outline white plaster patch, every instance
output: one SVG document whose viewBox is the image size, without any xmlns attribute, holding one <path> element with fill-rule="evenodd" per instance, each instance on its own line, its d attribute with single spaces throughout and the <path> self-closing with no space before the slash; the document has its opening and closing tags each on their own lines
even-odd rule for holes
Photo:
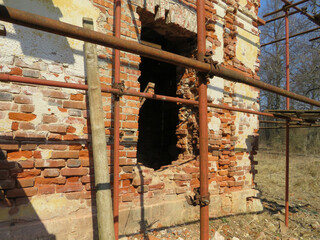
<svg viewBox="0 0 320 240">
<path fill-rule="evenodd" d="M 217 132 L 220 130 L 221 120 L 218 118 L 213 116 L 211 119 L 211 120 L 208 125 L 208 129 Z"/>
<path fill-rule="evenodd" d="M 212 101 L 216 104 L 220 102 L 218 101 L 223 98 L 224 86 L 224 82 L 226 81 L 222 78 L 218 77 L 212 77 L 214 78 L 210 79 L 210 84 L 208 84 L 208 91 L 207 89 L 208 100 Z"/>
</svg>

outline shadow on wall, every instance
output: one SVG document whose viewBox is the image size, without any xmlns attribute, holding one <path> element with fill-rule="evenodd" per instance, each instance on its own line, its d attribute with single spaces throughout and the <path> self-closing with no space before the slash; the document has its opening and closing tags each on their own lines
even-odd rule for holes
<svg viewBox="0 0 320 240">
<path fill-rule="evenodd" d="M 32 180 L 35 180 L 31 178 L 18 179 L 19 174 L 23 174 L 23 169 L 20 163 L 13 161 L 7 161 L 7 154 L 5 150 L 0 149 L 0 240 L 40 239 L 55 240 L 56 236 L 48 232 L 38 216 L 29 199 L 29 197 L 37 191 L 37 188 L 33 187 Z M 28 184 L 32 187 L 22 188 L 28 185 Z M 24 211 L 19 211 L 21 206 Z M 30 221 L 30 224 L 26 223 Z"/>
<path fill-rule="evenodd" d="M 4 37 L 0 37 L 0 43 L 3 42 L 6 47 L 1 54 L 5 56 L 22 55 L 36 58 L 69 64 L 75 63 L 74 54 L 79 55 L 83 55 L 83 52 L 72 48 L 66 38 L 64 37 L 24 27 L 14 24 L 12 28 L 5 23 L 7 30 L 7 35 Z M 4 5 L 10 7 L 20 9 L 24 11 L 58 20 L 60 20 L 63 16 L 61 10 L 53 4 L 52 0 L 14 0 L 16 1 L 8 0 L 3 0 Z"/>
</svg>

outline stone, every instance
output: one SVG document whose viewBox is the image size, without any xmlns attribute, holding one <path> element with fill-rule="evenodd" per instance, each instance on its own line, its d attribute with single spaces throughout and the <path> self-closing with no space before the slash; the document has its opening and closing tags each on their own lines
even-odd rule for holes
<svg viewBox="0 0 320 240">
<path fill-rule="evenodd" d="M 214 237 L 210 239 L 213 240 L 225 240 L 225 238 L 217 231 L 216 230 Z"/>
</svg>

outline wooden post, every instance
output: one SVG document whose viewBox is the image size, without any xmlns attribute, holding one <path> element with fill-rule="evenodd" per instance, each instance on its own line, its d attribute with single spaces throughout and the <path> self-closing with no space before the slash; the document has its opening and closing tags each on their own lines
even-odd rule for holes
<svg viewBox="0 0 320 240">
<path fill-rule="evenodd" d="M 87 77 L 89 101 L 91 130 L 93 152 L 94 166 L 95 184 L 96 194 L 97 216 L 99 240 L 115 240 L 113 217 L 111 192 L 111 188 L 109 171 L 107 155 L 105 130 L 104 121 L 104 113 L 102 105 L 101 88 L 98 73 L 97 52 L 95 44 L 85 42 L 85 54 Z M 90 18 L 83 18 L 83 28 L 93 30 L 93 20 Z"/>
</svg>

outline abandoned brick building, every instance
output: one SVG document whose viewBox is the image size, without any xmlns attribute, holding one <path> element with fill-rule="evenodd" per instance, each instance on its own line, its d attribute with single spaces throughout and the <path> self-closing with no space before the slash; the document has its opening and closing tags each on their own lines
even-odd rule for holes
<svg viewBox="0 0 320 240">
<path fill-rule="evenodd" d="M 0 82 L 0 239 L 18 239 L 22 236 L 49 239 L 92 239 L 95 223 L 94 179 L 87 95 L 86 91 L 73 89 Z M 121 96 L 120 135 L 120 212 L 119 223 L 120 235 L 131 234 L 140 231 L 142 227 L 153 228 L 189 222 L 199 219 L 199 208 L 189 205 L 185 196 L 192 196 L 194 188 L 199 187 L 199 140 L 198 107 L 130 96 Z M 210 218 L 234 214 L 260 211 L 262 207 L 254 184 L 255 164 L 254 158 L 257 148 L 258 116 L 214 108 L 208 108 Z M 83 42 L 7 23 L 1 22 L 6 27 L 7 35 L 0 38 L 0 73 L 71 83 L 86 84 L 86 77 Z M 192 58 L 195 57 L 197 28 L 195 0 L 122 0 L 121 38 L 147 44 L 156 48 Z M 258 16 L 259 0 L 207 0 L 206 5 L 206 46 L 214 61 L 259 80 L 259 43 Z M 120 78 L 125 88 L 194 100 L 198 99 L 198 86 L 195 70 L 180 67 L 121 51 Z M 0 0 L 1 4 L 82 27 L 82 17 L 93 18 L 95 30 L 108 35 L 114 35 L 114 5 L 112 0 L 84 0 L 80 1 L 48 0 L 28 0 L 20 1 Z M 208 84 L 208 102 L 255 110 L 259 110 L 259 89 L 225 80 L 219 77 L 213 77 Z M 114 77 L 113 64 L 113 49 L 97 45 L 100 82 L 102 86 L 112 86 Z M 103 108 L 105 116 L 105 130 L 107 137 L 107 149 L 112 180 L 113 164 L 113 94 L 103 93 Z"/>
</svg>

